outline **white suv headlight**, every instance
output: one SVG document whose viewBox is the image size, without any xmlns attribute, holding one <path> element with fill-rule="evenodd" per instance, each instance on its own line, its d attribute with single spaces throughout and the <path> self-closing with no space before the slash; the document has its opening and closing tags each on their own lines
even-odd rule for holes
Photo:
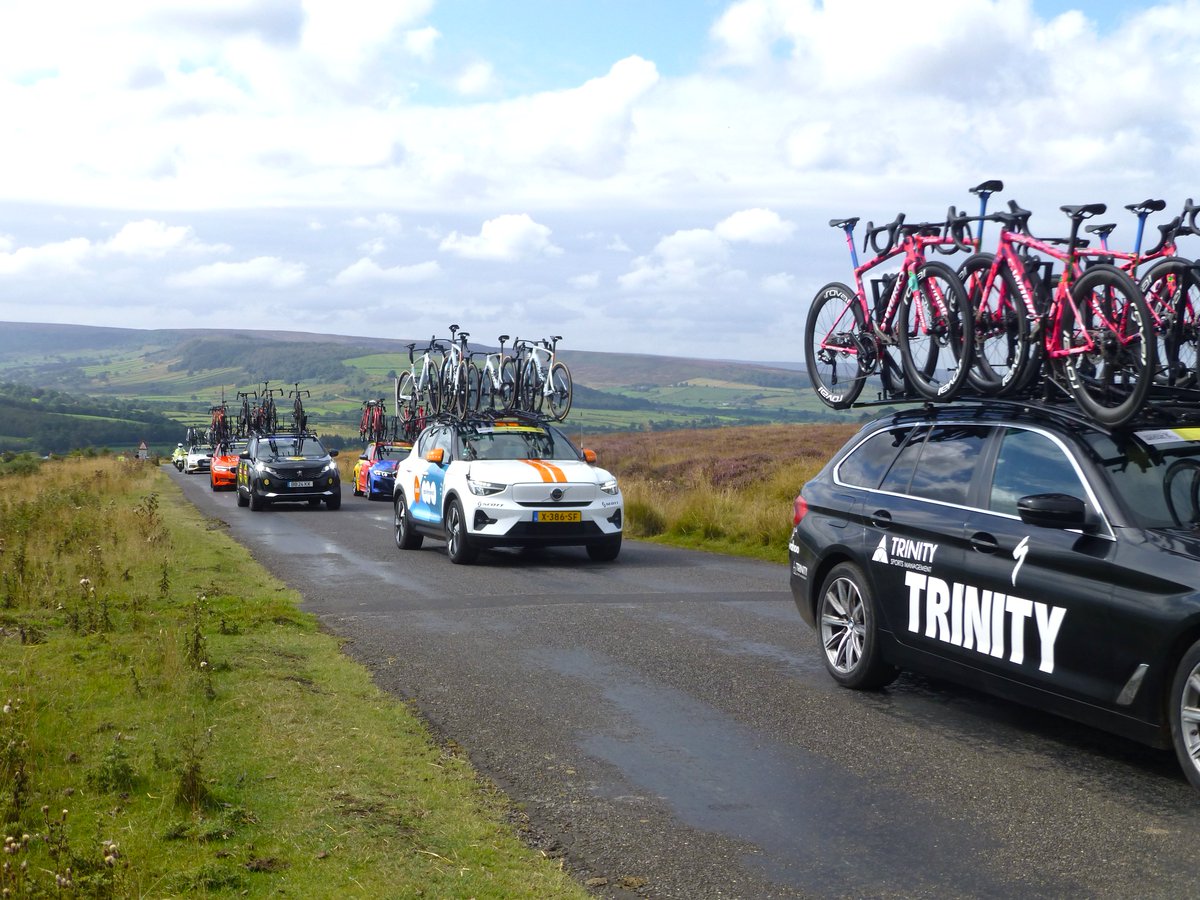
<svg viewBox="0 0 1200 900">
<path fill-rule="evenodd" d="M 469 488 L 472 494 L 479 496 L 483 496 L 495 494 L 504 491 L 508 485 L 500 483 L 473 480 L 468 477 L 467 482 Z"/>
<path fill-rule="evenodd" d="M 617 480 L 614 478 L 600 483 L 599 488 L 602 492 L 613 495 L 618 494 L 618 487 Z"/>
</svg>

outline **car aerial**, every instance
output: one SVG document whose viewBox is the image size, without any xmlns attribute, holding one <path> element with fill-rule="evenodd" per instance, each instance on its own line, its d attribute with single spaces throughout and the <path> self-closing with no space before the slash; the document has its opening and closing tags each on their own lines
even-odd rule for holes
<svg viewBox="0 0 1200 900">
<path fill-rule="evenodd" d="M 958 403 L 882 416 L 861 429 L 798 494 L 789 549 L 791 590 L 802 618 L 817 630 L 826 667 L 834 679 L 850 688 L 880 688 L 904 668 L 927 672 L 1162 747 L 1173 746 L 1190 783 L 1200 787 L 1200 428 L 1160 414 L 1111 430 L 1053 404 L 992 401 L 985 405 Z"/>
<path fill-rule="evenodd" d="M 413 450 L 399 462 L 394 497 L 395 544 L 402 550 L 418 550 L 426 536 L 446 541 L 449 559 L 456 564 L 473 562 L 481 548 L 508 546 L 548 546 L 583 545 L 593 560 L 610 561 L 618 556 L 622 541 L 623 499 L 615 477 L 595 465 L 595 453 L 577 448 L 560 430 L 536 418 L 527 416 L 481 417 L 435 421 L 419 434 Z"/>
<path fill-rule="evenodd" d="M 408 455 L 413 446 L 410 442 L 390 441 L 370 442 L 355 464 L 353 494 L 357 496 L 366 496 L 368 500 L 389 499 L 393 498 L 396 469 L 401 458 Z"/>
<path fill-rule="evenodd" d="M 244 439 L 234 439 L 220 444 L 214 449 L 211 461 L 210 474 L 210 487 L 212 491 L 227 490 L 232 490 L 236 488 L 236 477 L 240 454 L 248 448 L 248 441 Z"/>
<path fill-rule="evenodd" d="M 199 445 L 191 445 L 187 450 L 183 470 L 185 474 L 191 474 L 210 471 L 212 451 L 210 447 Z"/>
<path fill-rule="evenodd" d="M 187 455 L 187 450 L 182 443 L 178 443 L 172 454 L 171 461 L 178 471 L 182 472 L 185 466 Z"/>
<path fill-rule="evenodd" d="M 240 454 L 236 478 L 237 504 L 257 511 L 278 502 L 306 502 L 311 506 L 318 506 L 323 500 L 329 510 L 337 510 L 341 504 L 340 476 L 336 462 L 337 450 L 327 450 L 314 434 L 281 433 L 251 436 L 245 451 Z"/>
</svg>

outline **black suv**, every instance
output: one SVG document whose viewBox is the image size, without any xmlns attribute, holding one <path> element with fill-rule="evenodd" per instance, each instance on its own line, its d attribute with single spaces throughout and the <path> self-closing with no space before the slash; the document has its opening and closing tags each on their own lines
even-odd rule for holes
<svg viewBox="0 0 1200 900">
<path fill-rule="evenodd" d="M 340 476 L 336 460 L 337 450 L 327 451 L 316 436 L 289 433 L 251 437 L 246 451 L 240 454 L 236 479 L 237 501 L 240 506 L 258 510 L 275 502 L 305 502 L 316 507 L 324 500 L 328 509 L 335 510 L 341 506 Z"/>
<path fill-rule="evenodd" d="M 1200 789 L 1200 427 L 1188 427 L 1162 412 L 1120 429 L 1107 429 L 1052 404 L 955 404 L 886 415 L 870 423 L 845 445 L 796 498 L 795 525 L 789 546 L 792 591 L 801 616 L 818 631 L 827 668 L 834 679 L 850 688 L 881 688 L 903 667 L 926 671 L 1163 747 L 1173 745 L 1189 781 Z"/>
</svg>

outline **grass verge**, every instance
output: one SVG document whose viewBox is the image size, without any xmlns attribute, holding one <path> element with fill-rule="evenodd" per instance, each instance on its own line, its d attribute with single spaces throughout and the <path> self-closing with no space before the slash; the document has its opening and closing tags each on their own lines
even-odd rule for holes
<svg viewBox="0 0 1200 900">
<path fill-rule="evenodd" d="M 792 528 L 794 499 L 800 488 L 860 426 L 856 424 L 752 426 L 714 430 L 687 430 L 590 436 L 584 442 L 599 454 L 599 463 L 618 476 L 625 500 L 625 535 L 672 545 L 787 562 L 787 544 Z"/>
<path fill-rule="evenodd" d="M 0 887 L 18 896 L 64 892 L 97 897 L 204 895 L 274 896 L 585 897 L 556 862 L 528 849 L 506 822 L 509 808 L 452 749 L 439 747 L 407 707 L 374 688 L 366 671 L 341 655 L 336 638 L 320 632 L 314 618 L 298 611 L 298 597 L 270 577 L 212 520 L 206 522 L 155 467 L 107 458 L 46 462 L 34 475 L 6 474 L 0 483 L 0 827 L 5 843 Z"/>
</svg>

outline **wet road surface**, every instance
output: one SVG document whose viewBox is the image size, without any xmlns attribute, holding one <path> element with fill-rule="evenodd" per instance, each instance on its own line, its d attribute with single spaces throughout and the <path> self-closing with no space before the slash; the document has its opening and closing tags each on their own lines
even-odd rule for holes
<svg viewBox="0 0 1200 900">
<path fill-rule="evenodd" d="M 422 551 L 400 553 L 392 542 L 390 505 L 345 495 L 340 512 L 286 505 L 256 513 L 236 506 L 233 493 L 210 494 L 207 477 L 181 475 L 168 472 L 204 514 L 229 522 L 231 533 L 276 575 L 303 593 L 307 607 L 347 641 L 346 652 L 369 668 L 382 688 L 414 701 L 438 733 L 462 745 L 478 769 L 501 786 L 530 818 L 535 845 L 562 855 L 578 880 L 607 879 L 598 895 L 668 897 L 1177 897 L 1197 894 L 1195 849 L 1200 843 L 1200 796 L 1188 786 L 1171 755 L 941 682 L 905 674 L 887 691 L 872 695 L 839 689 L 825 674 L 815 639 L 792 604 L 785 567 L 628 541 L 616 563 L 592 563 L 580 549 L 484 553 L 476 566 L 453 567 L 441 542 L 427 540 Z"/>
</svg>

